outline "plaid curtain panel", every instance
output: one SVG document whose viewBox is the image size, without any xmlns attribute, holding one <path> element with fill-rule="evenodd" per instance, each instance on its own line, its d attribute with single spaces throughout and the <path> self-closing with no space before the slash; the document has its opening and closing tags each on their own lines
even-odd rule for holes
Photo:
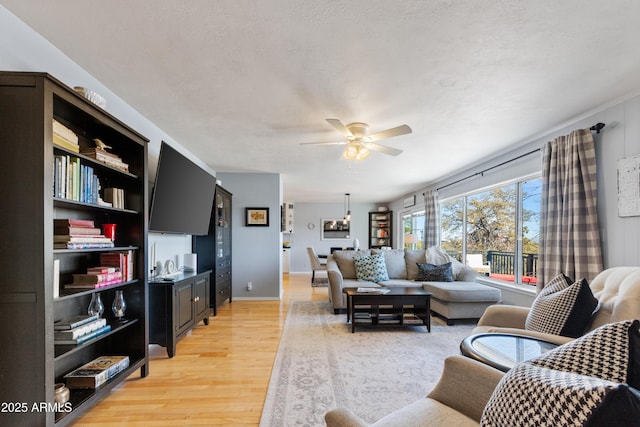
<svg viewBox="0 0 640 427">
<path fill-rule="evenodd" d="M 593 279 L 603 268 L 596 204 L 596 163 L 594 142 L 590 129 L 574 130 L 570 135 L 560 137 L 546 144 L 543 149 L 542 186 L 542 204 L 541 208 L 538 283 L 539 288 L 562 272 L 575 280 L 582 278 Z"/>
<path fill-rule="evenodd" d="M 425 209 L 425 248 L 428 248 L 432 246 L 440 246 L 440 218 L 439 211 L 438 190 L 429 190 L 424 193 Z"/>
</svg>

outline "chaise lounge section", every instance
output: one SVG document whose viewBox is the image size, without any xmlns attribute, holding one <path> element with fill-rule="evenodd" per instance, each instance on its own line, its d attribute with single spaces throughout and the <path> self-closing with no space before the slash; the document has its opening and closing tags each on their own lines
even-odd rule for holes
<svg viewBox="0 0 640 427">
<path fill-rule="evenodd" d="M 449 324 L 458 319 L 478 319 L 488 306 L 501 302 L 501 293 L 498 289 L 475 282 L 476 272 L 451 257 L 439 248 L 432 247 L 425 250 L 378 250 L 336 251 L 327 258 L 327 269 L 329 281 L 329 298 L 335 313 L 344 312 L 347 306 L 346 297 L 342 289 L 349 287 L 421 287 L 432 293 L 431 302 L 431 312 L 442 318 Z M 387 275 L 386 280 L 373 281 L 358 279 L 354 258 L 368 256 L 382 254 Z M 451 262 L 452 281 L 421 280 L 419 264 L 443 265 Z"/>
</svg>

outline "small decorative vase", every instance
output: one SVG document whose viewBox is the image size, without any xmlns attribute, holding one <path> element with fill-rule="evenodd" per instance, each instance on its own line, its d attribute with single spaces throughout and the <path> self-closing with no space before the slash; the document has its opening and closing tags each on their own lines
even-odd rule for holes
<svg viewBox="0 0 640 427">
<path fill-rule="evenodd" d="M 70 396 L 70 390 L 66 387 L 64 383 L 56 383 L 54 386 L 54 402 L 60 405 L 62 405 L 68 401 Z"/>
<path fill-rule="evenodd" d="M 100 293 L 93 293 L 91 299 L 91 301 L 88 307 L 88 314 L 91 315 L 97 315 L 101 318 L 104 312 L 104 305 L 101 299 Z"/>
<path fill-rule="evenodd" d="M 115 318 L 119 321 L 123 321 L 126 308 L 126 303 L 123 294 L 123 290 L 116 291 L 112 306 L 112 311 Z"/>
</svg>

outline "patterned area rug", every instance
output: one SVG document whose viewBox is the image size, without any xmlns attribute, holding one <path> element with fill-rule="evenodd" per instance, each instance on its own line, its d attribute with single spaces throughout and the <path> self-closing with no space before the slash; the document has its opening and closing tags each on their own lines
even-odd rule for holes
<svg viewBox="0 0 640 427">
<path fill-rule="evenodd" d="M 264 427 L 295 426 L 324 426 L 324 413 L 335 407 L 345 406 L 368 422 L 374 422 L 387 414 L 424 396 L 431 390 L 439 378 L 445 357 L 459 353 L 459 345 L 462 339 L 470 334 L 475 323 L 459 324 L 447 326 L 437 318 L 433 318 L 431 332 L 427 334 L 425 326 L 382 325 L 378 326 L 358 325 L 354 334 L 346 323 L 346 315 L 334 315 L 328 302 L 320 301 L 293 302 L 289 310 L 273 370 L 260 424 Z"/>
</svg>

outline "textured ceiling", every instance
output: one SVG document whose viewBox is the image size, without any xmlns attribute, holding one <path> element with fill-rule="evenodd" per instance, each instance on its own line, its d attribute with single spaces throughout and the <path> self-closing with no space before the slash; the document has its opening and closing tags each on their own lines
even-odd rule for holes
<svg viewBox="0 0 640 427">
<path fill-rule="evenodd" d="M 128 0 L 0 0 L 11 11 L 156 125 L 218 172 L 281 172 L 286 200 L 340 203 L 345 192 L 352 192 L 352 202 L 391 201 L 468 165 L 490 157 L 592 109 L 640 90 L 640 2 L 633 0 L 544 0 L 540 1 L 486 0 L 427 1 L 423 0 L 314 0 L 228 1 Z M 378 153 L 355 165 L 341 159 L 341 146 L 300 146 L 301 142 L 340 141 L 341 135 L 325 122 L 325 118 L 368 122 L 372 133 L 406 123 L 414 133 L 381 142 L 405 151 L 397 158 Z"/>
</svg>

